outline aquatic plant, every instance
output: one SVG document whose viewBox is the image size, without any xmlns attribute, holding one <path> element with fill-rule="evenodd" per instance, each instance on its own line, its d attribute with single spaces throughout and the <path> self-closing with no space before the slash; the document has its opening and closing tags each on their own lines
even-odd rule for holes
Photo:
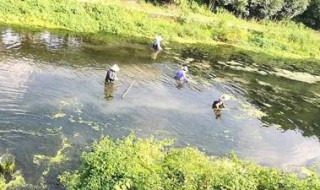
<svg viewBox="0 0 320 190">
<path fill-rule="evenodd" d="M 134 133 L 122 139 L 113 139 L 109 137 L 103 137 L 99 142 L 95 142 L 91 152 L 84 152 L 81 158 L 82 164 L 80 169 L 72 174 L 67 172 L 60 176 L 61 182 L 69 189 L 248 189 L 252 190 L 257 189 L 320 189 L 320 183 L 319 176 L 315 173 L 311 171 L 302 178 L 298 178 L 296 174 L 283 171 L 279 169 L 263 167 L 249 161 L 239 159 L 233 154 L 228 158 L 207 157 L 204 153 L 192 147 L 180 148 L 172 148 L 173 141 L 169 140 L 158 141 L 153 138 L 143 139 L 136 138 Z"/>
<path fill-rule="evenodd" d="M 8 182 L 6 184 L 6 181 L 3 175 L 1 173 L 0 176 L 0 189 L 2 190 L 19 189 L 20 189 L 26 185 L 25 179 L 23 177 L 20 171 L 17 171 L 11 175 L 12 179 Z"/>
<path fill-rule="evenodd" d="M 9 172 L 7 173 L 12 174 L 14 172 L 15 168 L 15 158 L 12 154 L 6 153 L 4 154 L 0 157 L 0 168 L 2 172 Z"/>
</svg>

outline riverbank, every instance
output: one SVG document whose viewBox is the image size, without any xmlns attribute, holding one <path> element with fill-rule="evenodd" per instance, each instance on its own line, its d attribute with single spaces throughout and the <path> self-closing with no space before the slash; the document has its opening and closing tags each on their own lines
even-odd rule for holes
<svg viewBox="0 0 320 190">
<path fill-rule="evenodd" d="M 58 2 L 46 0 L 28 0 L 14 3 L 10 0 L 0 0 L 1 5 L 0 10 L 0 23 L 11 26 L 29 28 L 37 30 L 41 29 L 66 30 L 84 36 L 104 41 L 104 35 L 110 33 L 130 38 L 141 38 L 145 43 L 150 42 L 155 35 L 160 34 L 164 35 L 164 48 L 171 48 L 172 42 L 189 46 L 202 47 L 209 47 L 204 50 L 213 49 L 218 53 L 217 58 L 228 60 L 240 57 L 246 61 L 288 68 L 297 68 L 314 74 L 320 72 L 320 34 L 299 24 L 288 21 L 276 23 L 268 21 L 263 22 L 247 21 L 236 18 L 230 14 L 225 12 L 214 14 L 197 4 L 176 6 L 168 6 L 164 7 L 132 1 L 109 1 L 105 0 L 87 1 L 63 0 Z"/>
</svg>

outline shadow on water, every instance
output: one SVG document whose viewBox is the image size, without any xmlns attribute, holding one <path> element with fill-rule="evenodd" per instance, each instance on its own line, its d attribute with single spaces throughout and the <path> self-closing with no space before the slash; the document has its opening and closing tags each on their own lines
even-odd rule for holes
<svg viewBox="0 0 320 190">
<path fill-rule="evenodd" d="M 90 150 L 91 143 L 103 135 L 108 135 L 116 138 L 128 135 L 133 129 L 139 137 L 175 138 L 178 146 L 193 145 L 211 155 L 224 155 L 233 151 L 243 158 L 250 158 L 262 164 L 286 168 L 314 164 L 320 160 L 319 131 L 319 101 L 320 89 L 318 83 L 308 83 L 294 80 L 275 75 L 275 69 L 264 65 L 256 65 L 252 62 L 245 63 L 236 56 L 237 62 L 217 61 L 216 56 L 194 48 L 167 50 L 159 53 L 156 60 L 151 59 L 149 46 L 142 43 L 133 44 L 125 41 L 113 41 L 103 44 L 94 44 L 82 39 L 69 36 L 60 36 L 47 32 L 16 32 L 6 28 L 1 30 L 0 47 L 0 103 L 0 153 L 8 149 L 17 157 L 17 168 L 22 171 L 28 183 L 35 184 L 45 184 L 50 189 L 61 189 L 56 177 L 63 171 L 72 171 L 78 164 L 80 153 L 84 150 Z M 227 108 L 221 111 L 221 118 L 217 119 L 211 108 L 212 102 L 225 92 L 234 98 L 227 102 Z M 173 75 L 184 64 L 188 64 L 190 72 L 190 84 L 177 88 Z M 111 85 L 104 85 L 106 70 L 116 62 L 121 69 L 118 75 L 120 80 Z M 131 84 L 134 84 L 124 99 L 121 98 Z"/>
</svg>

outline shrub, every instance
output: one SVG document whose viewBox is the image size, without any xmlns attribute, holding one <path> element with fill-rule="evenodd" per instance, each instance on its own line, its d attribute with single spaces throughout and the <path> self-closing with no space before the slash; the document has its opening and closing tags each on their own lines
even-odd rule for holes
<svg viewBox="0 0 320 190">
<path fill-rule="evenodd" d="M 69 189 L 105 189 L 172 189 L 176 190 L 183 189 L 248 189 L 252 190 L 259 189 L 295 189 L 299 190 L 312 189 L 319 189 L 320 185 L 319 176 L 312 172 L 303 179 L 299 179 L 295 174 L 285 172 L 278 169 L 274 169 L 263 167 L 248 161 L 242 161 L 232 154 L 231 158 L 213 158 L 208 156 L 194 148 L 188 147 L 179 149 L 177 148 L 172 148 L 172 141 L 166 140 L 158 141 L 153 138 L 143 139 L 138 139 L 133 134 L 123 139 L 113 139 L 109 137 L 104 137 L 100 141 L 94 143 L 92 151 L 88 153 L 83 153 L 81 158 L 82 164 L 80 170 L 73 173 L 66 173 L 60 176 L 61 182 Z"/>
</svg>

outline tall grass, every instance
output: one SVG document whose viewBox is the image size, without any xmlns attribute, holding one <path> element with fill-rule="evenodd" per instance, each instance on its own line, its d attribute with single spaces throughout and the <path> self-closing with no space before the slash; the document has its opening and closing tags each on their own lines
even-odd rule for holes
<svg viewBox="0 0 320 190">
<path fill-rule="evenodd" d="M 249 21 L 241 20 L 222 10 L 215 14 L 195 3 L 191 4 L 181 0 L 179 5 L 171 5 L 164 7 L 151 5 L 143 2 L 139 3 L 117 0 L 94 0 L 81 2 L 76 0 L 26 0 L 22 1 L 8 0 L 0 0 L 0 22 L 6 24 L 24 27 L 39 27 L 61 29 L 82 33 L 97 34 L 112 33 L 126 36 L 143 37 L 152 38 L 158 34 L 162 34 L 167 41 L 173 41 L 185 43 L 200 43 L 207 44 L 226 43 L 244 49 L 279 57 L 290 58 L 305 59 L 310 58 L 320 62 L 320 36 L 319 32 L 311 30 L 300 24 L 289 21 L 276 22 L 266 21 L 261 22 L 253 20 Z"/>
</svg>

